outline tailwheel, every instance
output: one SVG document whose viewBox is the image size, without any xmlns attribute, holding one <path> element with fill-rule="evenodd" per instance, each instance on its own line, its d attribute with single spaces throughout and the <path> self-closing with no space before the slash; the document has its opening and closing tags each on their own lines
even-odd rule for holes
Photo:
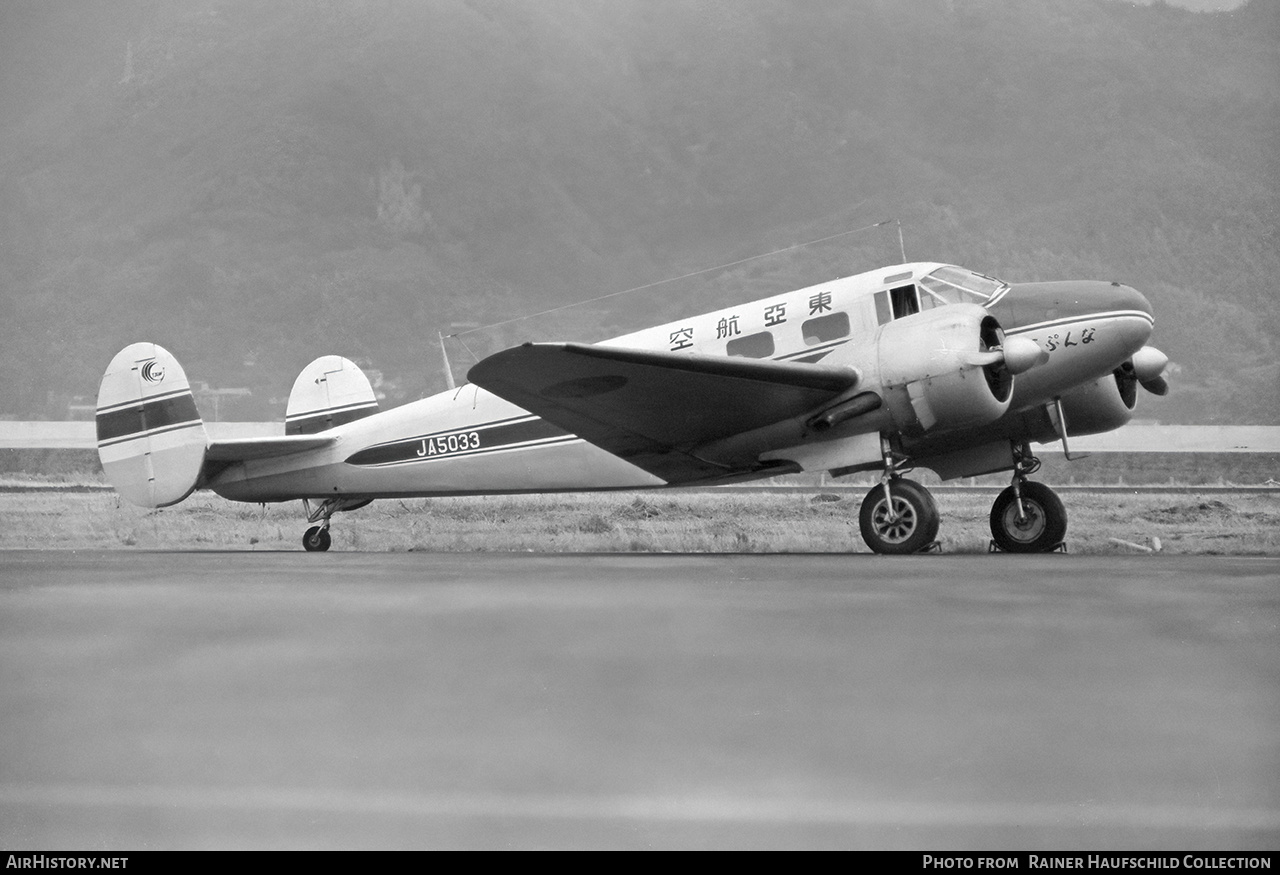
<svg viewBox="0 0 1280 875">
<path fill-rule="evenodd" d="M 321 523 L 308 529 L 303 538 L 303 547 L 310 552 L 320 552 L 327 551 L 331 545 L 330 520 L 333 514 L 342 511 L 354 510 L 368 505 L 373 499 L 359 496 L 349 497 L 335 497 L 319 500 L 318 506 L 313 507 L 311 499 L 306 498 L 302 499 L 308 523 Z"/>
<path fill-rule="evenodd" d="M 863 501 L 859 516 L 860 530 L 865 542 L 874 552 L 884 554 L 908 554 L 920 552 L 934 544 L 939 528 L 940 520 L 936 504 L 931 494 L 921 484 L 908 479 L 895 478 L 872 488 Z"/>
<path fill-rule="evenodd" d="M 1000 549 L 1007 552 L 1023 553 L 1052 552 L 1061 546 L 1067 530 L 1067 514 L 1062 501 L 1052 489 L 1042 483 L 1024 480 L 1008 487 L 1001 492 L 993 504 L 990 516 L 990 526 L 994 543 Z"/>
<path fill-rule="evenodd" d="M 313 526 L 306 531 L 303 538 L 303 545 L 306 551 L 313 552 L 320 552 L 327 551 L 331 544 L 331 537 L 327 526 Z"/>
</svg>

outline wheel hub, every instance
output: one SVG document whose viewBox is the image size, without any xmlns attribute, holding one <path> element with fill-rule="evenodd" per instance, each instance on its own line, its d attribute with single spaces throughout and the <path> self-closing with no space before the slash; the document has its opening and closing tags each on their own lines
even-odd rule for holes
<svg viewBox="0 0 1280 875">
<path fill-rule="evenodd" d="M 894 543 L 903 543 L 916 531 L 917 519 L 914 509 L 909 502 L 894 497 L 891 514 L 889 504 L 882 500 L 876 507 L 873 516 L 873 523 L 878 534 L 886 541 Z"/>
<path fill-rule="evenodd" d="M 1035 503 L 1024 498 L 1022 502 L 1025 514 L 1020 517 L 1016 503 L 1009 506 L 1005 512 L 1005 528 L 1010 536 L 1028 542 L 1033 541 L 1045 531 L 1046 519 L 1043 510 Z"/>
</svg>

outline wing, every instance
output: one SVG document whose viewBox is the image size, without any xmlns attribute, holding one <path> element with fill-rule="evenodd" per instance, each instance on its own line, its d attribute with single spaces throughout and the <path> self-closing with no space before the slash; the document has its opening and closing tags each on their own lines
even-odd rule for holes
<svg viewBox="0 0 1280 875">
<path fill-rule="evenodd" d="M 696 456 L 698 446 L 808 413 L 851 389 L 858 382 L 858 373 L 850 368 L 576 344 L 525 344 L 490 356 L 468 371 L 471 382 L 672 483 L 726 476 L 725 466 Z"/>
</svg>

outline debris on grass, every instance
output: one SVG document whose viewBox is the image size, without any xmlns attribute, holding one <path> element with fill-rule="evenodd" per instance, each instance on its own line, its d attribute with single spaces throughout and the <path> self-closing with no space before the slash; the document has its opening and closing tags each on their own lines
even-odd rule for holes
<svg viewBox="0 0 1280 875">
<path fill-rule="evenodd" d="M 642 496 L 637 496 L 630 504 L 623 506 L 615 512 L 617 516 L 627 519 L 651 519 L 662 515 L 663 511 L 654 503 Z"/>
<path fill-rule="evenodd" d="M 1113 537 L 1107 539 L 1112 543 L 1149 553 L 1156 553 L 1161 551 L 1163 546 L 1161 540 L 1157 537 L 1151 537 L 1150 546 L 1119 538 Z"/>
</svg>

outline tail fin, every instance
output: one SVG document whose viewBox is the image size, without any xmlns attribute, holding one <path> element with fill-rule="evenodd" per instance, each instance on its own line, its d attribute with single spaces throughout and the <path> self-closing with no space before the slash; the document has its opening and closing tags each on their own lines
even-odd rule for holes
<svg viewBox="0 0 1280 875">
<path fill-rule="evenodd" d="M 318 358 L 305 367 L 295 381 L 288 401 L 286 413 L 286 435 L 314 434 L 379 412 L 377 401 L 368 378 L 353 362 L 340 356 L 330 355 Z"/>
<path fill-rule="evenodd" d="M 99 457 L 107 478 L 118 493 L 132 503 L 145 507 L 162 507 L 180 502 L 195 489 L 204 461 L 207 436 L 184 370 L 170 352 L 153 343 L 135 343 L 121 350 L 110 363 L 102 379 L 97 399 L 96 426 Z"/>
</svg>

